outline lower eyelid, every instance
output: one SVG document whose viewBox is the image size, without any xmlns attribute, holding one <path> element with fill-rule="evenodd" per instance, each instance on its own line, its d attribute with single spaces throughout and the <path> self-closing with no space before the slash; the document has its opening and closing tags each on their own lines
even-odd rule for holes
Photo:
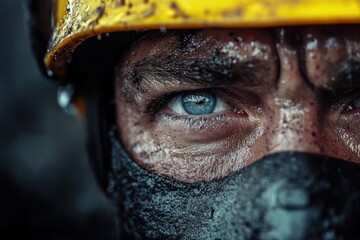
<svg viewBox="0 0 360 240">
<path fill-rule="evenodd" d="M 228 122 L 228 117 L 225 113 L 213 115 L 194 116 L 188 115 L 182 116 L 169 113 L 160 113 L 162 114 L 157 117 L 160 118 L 164 118 L 166 122 L 170 123 L 174 126 L 171 126 L 176 129 L 177 127 L 182 128 L 200 129 L 207 125 L 214 125 L 218 126 L 222 125 L 218 123 L 223 123 Z"/>
<path fill-rule="evenodd" d="M 249 116 L 247 113 L 241 109 L 230 108 L 218 113 L 203 115 L 177 115 L 172 112 L 168 111 L 164 111 L 158 114 L 156 118 L 159 121 L 164 121 L 170 124 L 185 124 L 189 126 L 193 124 L 198 125 L 199 123 L 204 124 L 216 124 L 218 125 L 226 122 L 228 123 L 234 121 L 240 117 L 243 119 Z"/>
</svg>

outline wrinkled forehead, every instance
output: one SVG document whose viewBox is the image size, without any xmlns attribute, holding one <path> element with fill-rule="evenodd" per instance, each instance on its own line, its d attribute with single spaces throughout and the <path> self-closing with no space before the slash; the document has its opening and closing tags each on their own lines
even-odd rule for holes
<svg viewBox="0 0 360 240">
<path fill-rule="evenodd" d="M 170 54 L 177 50 L 183 53 L 189 53 L 191 52 L 199 54 L 204 51 L 208 53 L 211 48 L 224 47 L 224 45 L 229 43 L 242 45 L 247 44 L 259 44 L 270 49 L 274 49 L 277 43 L 281 43 L 286 42 L 293 47 L 299 48 L 303 47 L 307 50 L 318 50 L 329 49 L 330 51 L 341 50 L 349 43 L 355 42 L 356 43 L 360 41 L 360 25 L 340 25 L 326 26 L 313 26 L 277 28 L 250 28 L 228 29 L 210 29 L 194 30 L 172 31 L 165 33 L 150 31 L 145 33 L 133 44 L 132 49 L 136 51 L 140 57 L 144 55 Z M 351 46 L 354 48 L 348 50 L 357 51 L 356 46 Z"/>
<path fill-rule="evenodd" d="M 199 57 L 205 54 L 209 54 L 212 50 L 220 48 L 229 43 L 236 44 L 243 44 L 250 43 L 254 44 L 256 42 L 263 44 L 265 46 L 270 47 L 274 46 L 274 42 L 273 31 L 276 29 L 262 29 L 212 29 L 182 30 L 170 31 L 166 33 L 162 33 L 157 31 L 150 31 L 143 34 L 132 46 L 132 50 L 136 52 L 136 56 L 139 58 L 146 56 L 173 54 L 179 53 L 188 55 L 191 54 L 196 55 Z"/>
<path fill-rule="evenodd" d="M 134 42 L 129 53 L 125 57 L 130 66 L 134 66 L 140 62 L 155 62 L 159 65 L 164 66 L 169 62 L 175 63 L 188 62 L 197 59 L 205 59 L 213 61 L 215 65 L 225 67 L 229 69 L 234 69 L 242 63 L 261 62 L 261 66 L 265 66 L 269 69 L 281 68 L 279 58 L 279 52 L 288 51 L 288 56 L 292 63 L 298 65 L 306 79 L 317 88 L 328 90 L 335 88 L 342 84 L 348 85 L 344 79 L 349 81 L 349 75 L 352 85 L 354 78 L 358 78 L 360 70 L 360 25 L 335 25 L 333 26 L 312 26 L 277 28 L 210 29 L 179 31 L 171 31 L 164 33 L 151 31 L 147 32 Z M 354 86 L 346 86 L 347 89 Z"/>
</svg>

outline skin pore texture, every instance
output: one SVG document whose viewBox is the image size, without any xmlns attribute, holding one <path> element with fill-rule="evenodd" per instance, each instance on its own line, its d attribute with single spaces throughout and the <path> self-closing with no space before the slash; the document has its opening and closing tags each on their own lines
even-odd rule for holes
<svg viewBox="0 0 360 240">
<path fill-rule="evenodd" d="M 125 148 L 136 163 L 147 170 L 169 178 L 184 182 L 208 181 L 230 175 L 242 168 L 269 154 L 285 151 L 293 151 L 322 154 L 354 162 L 360 162 L 360 131 L 359 127 L 360 107 L 360 37 L 358 26 L 311 26 L 301 27 L 257 29 L 213 29 L 182 31 L 172 31 L 165 33 L 149 31 L 135 41 L 119 62 L 115 74 L 115 93 L 117 105 L 117 123 L 120 129 L 120 138 Z M 215 95 L 222 107 L 209 114 L 190 115 L 177 111 L 175 101 L 185 94 L 198 95 L 205 92 Z"/>
</svg>

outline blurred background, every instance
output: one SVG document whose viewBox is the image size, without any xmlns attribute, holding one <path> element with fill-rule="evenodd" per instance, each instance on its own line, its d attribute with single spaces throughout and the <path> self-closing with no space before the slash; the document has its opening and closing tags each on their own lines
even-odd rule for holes
<svg viewBox="0 0 360 240">
<path fill-rule="evenodd" d="M 0 20 L 1 24 L 0 37 L 0 188 L 0 239 L 112 239 L 113 229 L 111 215 L 111 207 L 97 186 L 87 161 L 84 130 L 80 120 L 67 115 L 57 106 L 56 95 L 57 86 L 42 76 L 38 70 L 31 53 L 24 8 L 22 0 L 0 0 Z"/>
</svg>

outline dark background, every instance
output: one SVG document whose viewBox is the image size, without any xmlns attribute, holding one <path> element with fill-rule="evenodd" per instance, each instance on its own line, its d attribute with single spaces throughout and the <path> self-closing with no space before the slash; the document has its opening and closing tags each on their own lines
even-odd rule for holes
<svg viewBox="0 0 360 240">
<path fill-rule="evenodd" d="M 26 24 L 27 18 L 23 4 L 21 0 L 0 0 L 0 136 L 0 239 L 7 239 L 76 239 L 107 239 L 113 232 L 111 216 L 111 207 L 97 186 L 87 161 L 84 128 L 80 120 L 75 117 L 66 115 L 57 105 L 56 94 L 57 88 L 56 84 L 43 77 L 40 73 L 32 56 Z"/>
</svg>

